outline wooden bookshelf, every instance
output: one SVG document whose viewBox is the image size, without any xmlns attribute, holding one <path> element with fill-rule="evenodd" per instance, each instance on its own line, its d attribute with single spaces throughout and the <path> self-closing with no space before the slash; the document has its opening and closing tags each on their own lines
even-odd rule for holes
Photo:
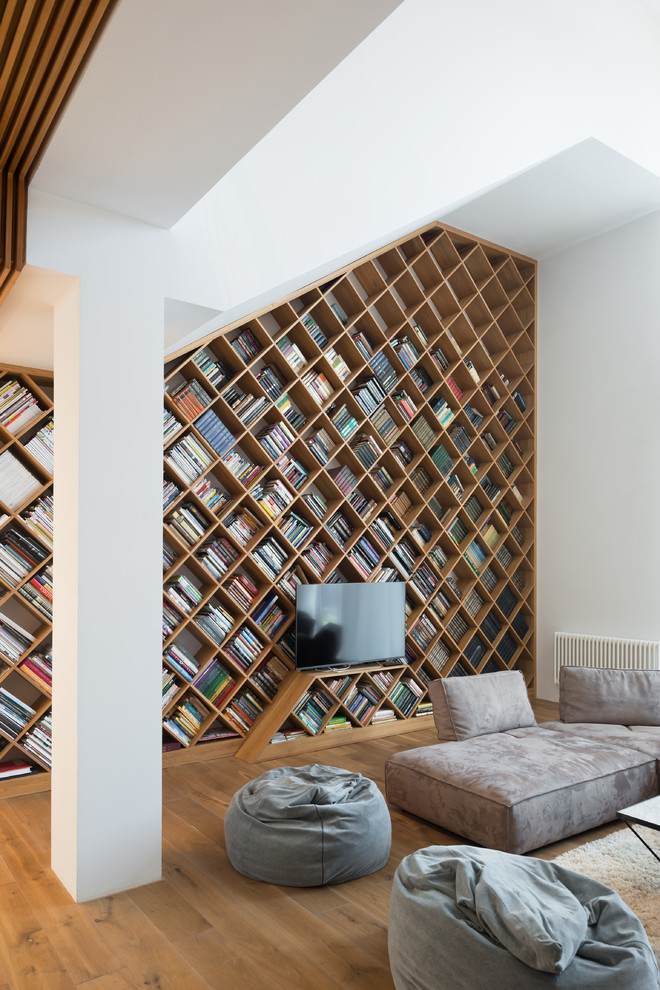
<svg viewBox="0 0 660 990">
<path fill-rule="evenodd" d="M 3 796 L 46 789 L 50 782 L 51 639 L 52 627 L 52 426 L 53 420 L 52 373 L 0 364 L 0 785 Z M 2 765 L 8 762 L 28 763 L 34 770 L 33 775 L 5 778 L 2 774 Z"/>
<path fill-rule="evenodd" d="M 166 367 L 164 476 L 169 495 L 164 515 L 164 677 L 171 679 L 163 737 L 182 747 L 165 755 L 168 763 L 235 751 L 248 760 L 271 759 L 423 726 L 431 719 L 426 687 L 433 678 L 518 668 L 533 693 L 535 665 L 535 263 L 528 258 L 434 222 L 326 278 L 203 339 L 194 351 L 175 355 Z M 407 665 L 314 675 L 292 671 L 295 582 L 390 580 L 407 581 Z"/>
<path fill-rule="evenodd" d="M 430 725 L 427 683 L 434 678 L 519 668 L 533 694 L 535 665 L 535 262 L 440 224 L 432 224 L 202 340 L 195 350 L 175 355 L 165 368 L 164 531 L 164 764 L 235 754 L 252 761 L 290 756 Z M 50 689 L 30 668 L 48 661 L 52 643 L 48 602 L 33 599 L 38 584 L 47 589 L 52 543 L 42 524 L 52 500 L 52 471 L 35 455 L 36 437 L 53 420 L 52 374 L 0 364 L 2 386 L 14 381 L 35 400 L 34 417 L 3 424 L 0 403 L 0 456 L 10 453 L 9 469 L 34 480 L 14 501 L 0 460 L 0 547 L 13 533 L 36 542 L 38 561 L 18 575 L 0 569 L 0 623 L 9 618 L 31 637 L 22 651 L 0 645 L 0 686 L 33 712 L 21 726 L 3 730 L 0 692 L 0 761 L 26 760 L 37 773 L 0 782 L 3 795 L 47 788 Z M 373 665 L 340 673 L 308 674 L 293 671 L 295 582 L 386 580 L 407 581 L 407 664 L 381 669 Z"/>
</svg>

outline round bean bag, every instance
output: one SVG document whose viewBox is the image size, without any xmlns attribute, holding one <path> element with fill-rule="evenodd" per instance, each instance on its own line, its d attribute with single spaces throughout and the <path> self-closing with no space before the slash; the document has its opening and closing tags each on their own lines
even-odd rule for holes
<svg viewBox="0 0 660 990">
<path fill-rule="evenodd" d="M 230 862 L 237 871 L 251 878 L 279 885 L 302 887 L 339 883 L 369 874 L 383 867 L 388 860 L 391 842 L 391 824 L 386 802 L 374 782 L 358 773 L 322 765 L 310 765 L 301 767 L 286 767 L 270 770 L 244 786 L 233 796 L 225 816 L 225 843 Z"/>
<path fill-rule="evenodd" d="M 597 990 L 656 990 L 660 985 L 658 966 L 641 923 L 615 892 L 597 881 L 547 861 L 469 846 L 432 846 L 407 856 L 396 870 L 391 894 L 388 938 L 391 970 L 397 990 L 495 990 Z"/>
</svg>

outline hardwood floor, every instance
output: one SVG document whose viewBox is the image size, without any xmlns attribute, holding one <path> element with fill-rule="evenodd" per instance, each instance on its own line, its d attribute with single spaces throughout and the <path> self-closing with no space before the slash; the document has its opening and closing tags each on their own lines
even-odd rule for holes
<svg viewBox="0 0 660 990">
<path fill-rule="evenodd" d="M 306 889 L 277 887 L 245 879 L 231 868 L 224 849 L 223 814 L 235 789 L 277 763 L 249 765 L 234 757 L 167 768 L 163 775 L 163 879 L 156 883 L 80 905 L 74 904 L 49 868 L 50 795 L 43 793 L 0 801 L 0 990 L 134 990 L 147 987 L 151 990 L 293 990 L 392 990 L 387 951 L 387 916 L 392 875 L 402 857 L 422 846 L 455 843 L 457 838 L 393 808 L 393 849 L 387 866 L 371 876 L 333 887 Z M 392 751 L 436 742 L 431 728 L 318 753 L 318 761 L 360 771 L 383 787 L 385 759 Z M 539 855 L 550 857 L 586 840 L 584 836 L 549 847 Z M 539 718 L 555 718 L 556 706 L 538 709 Z M 308 755 L 287 760 L 292 766 L 312 762 Z M 613 830 L 613 825 L 588 834 L 591 839 Z"/>
</svg>

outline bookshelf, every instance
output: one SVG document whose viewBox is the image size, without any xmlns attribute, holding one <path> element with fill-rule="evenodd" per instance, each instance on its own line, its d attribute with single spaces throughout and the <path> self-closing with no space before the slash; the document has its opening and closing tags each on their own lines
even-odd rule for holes
<svg viewBox="0 0 660 990">
<path fill-rule="evenodd" d="M 439 224 L 431 224 L 199 342 L 195 350 L 173 356 L 165 368 L 163 564 L 163 756 L 166 765 L 239 753 L 246 760 L 276 759 L 430 725 L 427 685 L 433 678 L 518 668 L 533 692 L 535 668 L 535 263 L 524 257 Z M 0 364 L 0 763 L 28 763 L 30 775 L 0 778 L 3 795 L 46 789 L 50 783 L 53 374 Z M 293 671 L 295 592 L 297 582 L 406 580 L 407 584 L 407 664 L 386 668 L 367 666 L 319 676 Z"/>
<path fill-rule="evenodd" d="M 166 367 L 164 413 L 164 744 L 166 763 L 236 752 L 246 759 L 273 759 L 423 726 L 431 720 L 427 686 L 433 678 L 518 668 L 533 692 L 535 665 L 535 262 L 502 248 L 434 222 L 253 315 L 204 338 L 194 350 L 173 356 Z M 367 667 L 319 676 L 293 671 L 294 600 L 297 582 L 406 580 L 407 584 L 407 664 L 387 668 Z"/>
<path fill-rule="evenodd" d="M 53 427 L 52 373 L 0 364 L 0 783 L 3 794 L 19 793 L 49 788 L 50 783 L 52 651 Z"/>
</svg>

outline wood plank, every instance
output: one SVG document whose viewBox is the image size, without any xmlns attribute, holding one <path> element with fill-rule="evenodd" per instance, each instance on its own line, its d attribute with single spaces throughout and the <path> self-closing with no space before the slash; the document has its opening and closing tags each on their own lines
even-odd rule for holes
<svg viewBox="0 0 660 990">
<path fill-rule="evenodd" d="M 286 889 L 251 881 L 232 871 L 222 850 L 209 847 L 178 859 L 178 877 L 185 873 L 198 892 L 204 889 L 206 899 L 218 900 L 221 893 L 227 901 L 227 909 L 232 911 L 238 897 L 232 891 L 240 893 L 249 904 L 250 912 L 261 933 L 270 932 L 277 946 L 286 947 L 293 944 L 293 960 L 297 966 L 302 955 L 312 959 L 317 970 L 344 987 L 359 987 L 363 990 L 382 990 L 382 972 L 368 953 L 364 952 L 358 944 L 346 944 L 336 936 L 336 932 L 319 917 L 312 914 L 285 893 Z M 174 874 L 169 865 L 166 874 L 170 880 Z"/>
<path fill-rule="evenodd" d="M 201 932 L 209 928 L 210 924 L 206 918 L 191 906 L 189 902 L 165 880 L 133 889 L 128 893 L 131 899 L 154 925 L 163 933 L 168 940 L 173 941 Z"/>
<path fill-rule="evenodd" d="M 120 967 L 122 962 L 98 938 L 93 924 L 85 913 L 80 911 L 69 894 L 49 866 L 50 849 L 48 842 L 42 843 L 35 841 L 39 831 L 21 820 L 15 809 L 16 801 L 0 804 L 0 832 L 8 864 L 39 925 L 43 930 L 58 957 L 75 982 L 88 980 Z M 34 823 L 35 805 L 23 812 L 24 818 Z M 42 821 L 41 832 L 48 832 L 49 816 Z M 46 807 L 45 802 L 38 800 L 42 807 Z"/>
<path fill-rule="evenodd" d="M 311 676 L 300 671 L 291 670 L 285 676 L 280 684 L 276 695 L 271 704 L 266 707 L 263 712 L 257 719 L 249 734 L 239 747 L 236 754 L 238 758 L 247 762 L 252 762 L 258 759 L 263 749 L 269 742 L 288 716 L 292 708 L 312 682 Z"/>
<path fill-rule="evenodd" d="M 23 990 L 42 990 L 47 987 L 51 990 L 72 990 L 74 983 L 68 975 L 45 933 L 40 926 L 17 883 L 0 885 L 0 964 L 7 983 Z"/>
<path fill-rule="evenodd" d="M 209 983 L 190 967 L 182 955 L 136 905 L 127 893 L 123 893 L 83 904 L 82 908 L 91 920 L 102 938 L 110 949 L 125 965 L 122 973 L 129 982 L 129 986 L 150 986 L 165 990 L 209 990 Z"/>
<path fill-rule="evenodd" d="M 125 970 L 120 970 L 77 985 L 82 990 L 133 990 L 136 986 L 135 982 L 130 978 Z"/>
</svg>

